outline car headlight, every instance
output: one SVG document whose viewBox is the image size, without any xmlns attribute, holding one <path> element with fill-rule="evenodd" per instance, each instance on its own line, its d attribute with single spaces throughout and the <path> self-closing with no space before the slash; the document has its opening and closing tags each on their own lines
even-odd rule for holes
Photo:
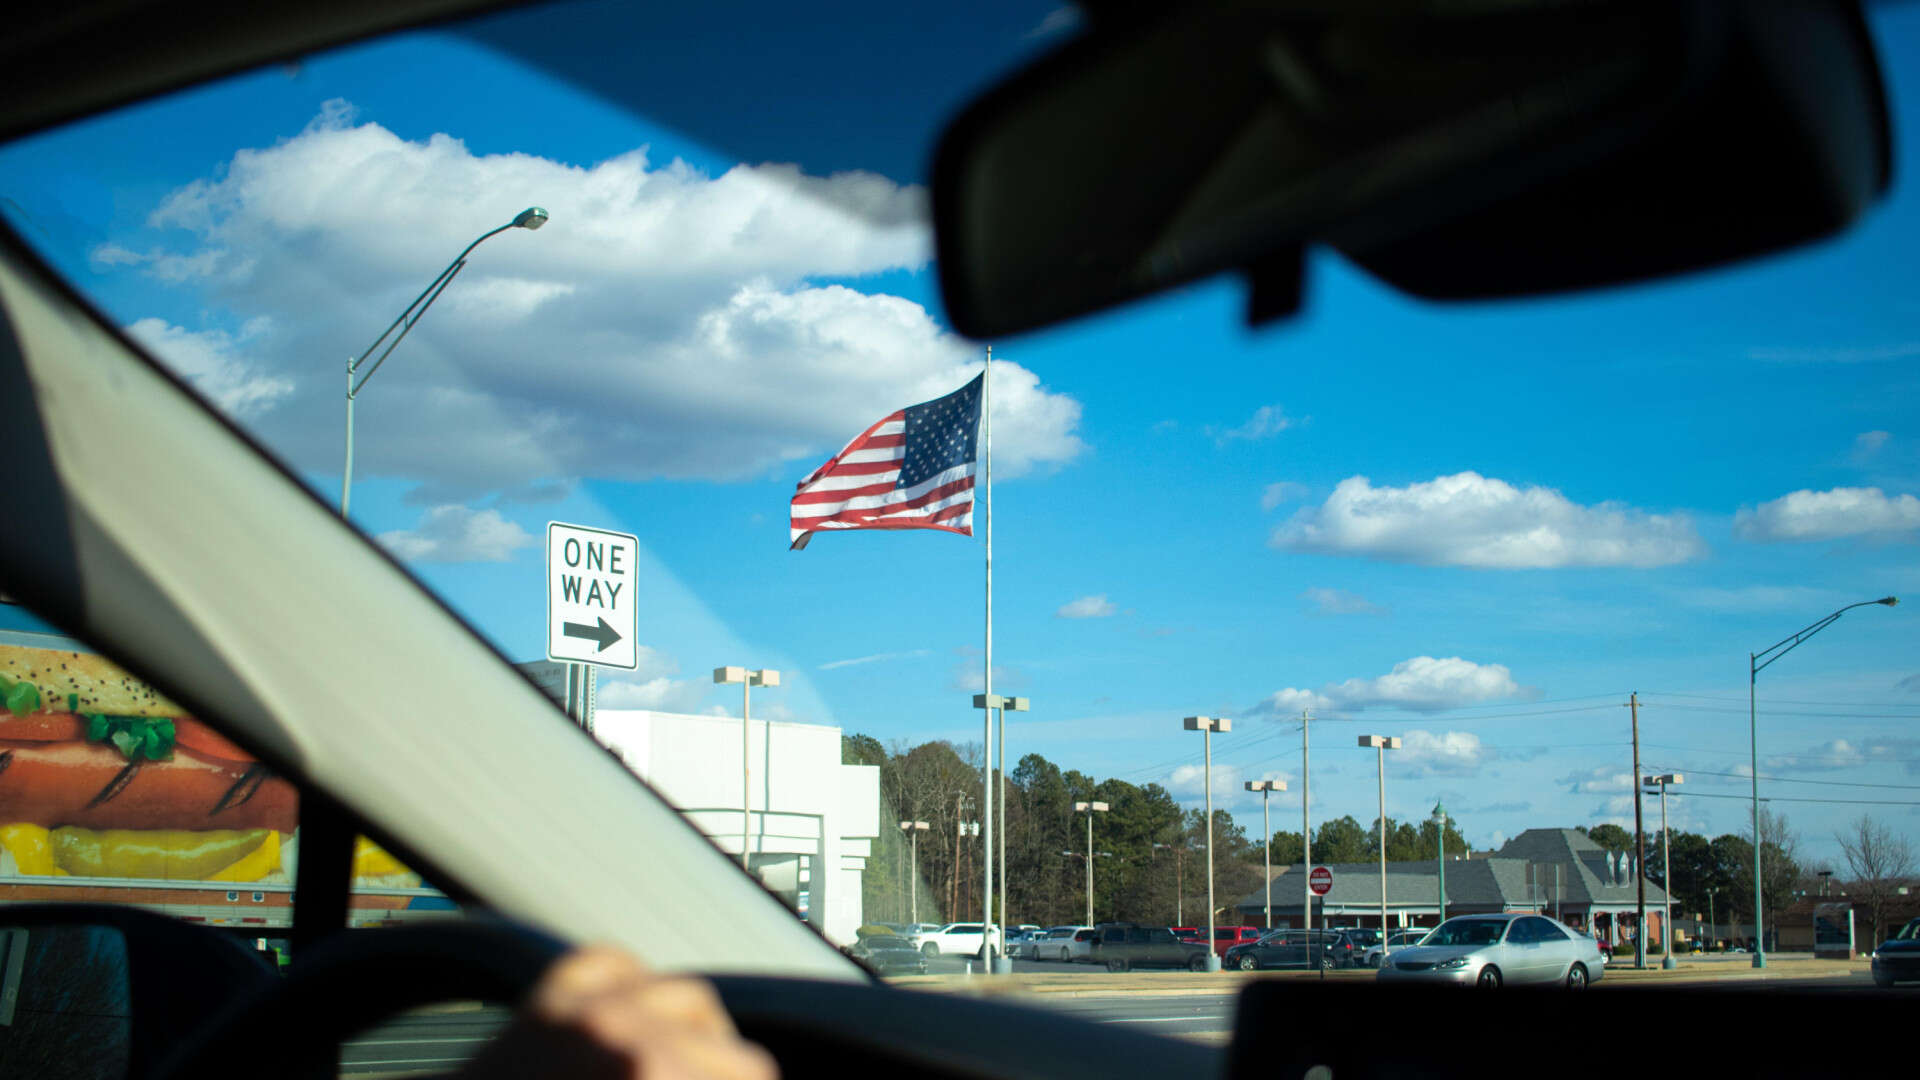
<svg viewBox="0 0 1920 1080">
<path fill-rule="evenodd" d="M 1438 962 L 1435 966 L 1435 970 L 1456 970 L 1464 968 L 1470 963 L 1470 957 L 1460 956 Z"/>
</svg>

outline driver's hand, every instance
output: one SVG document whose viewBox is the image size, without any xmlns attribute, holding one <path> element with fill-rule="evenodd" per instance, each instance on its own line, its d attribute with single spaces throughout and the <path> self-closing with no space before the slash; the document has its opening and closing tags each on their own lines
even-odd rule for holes
<svg viewBox="0 0 1920 1080">
<path fill-rule="evenodd" d="M 565 1080 L 776 1080 L 779 1073 L 770 1054 L 739 1036 L 712 986 L 701 979 L 652 975 L 625 951 L 591 946 L 567 954 L 542 977 L 511 1024 L 457 1076 L 462 1080 L 504 1080 L 535 1076 Z"/>
</svg>

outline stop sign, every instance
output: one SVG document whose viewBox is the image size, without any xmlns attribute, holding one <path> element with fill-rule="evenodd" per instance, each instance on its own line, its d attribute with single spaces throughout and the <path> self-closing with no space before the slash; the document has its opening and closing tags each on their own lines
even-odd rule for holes
<svg viewBox="0 0 1920 1080">
<path fill-rule="evenodd" d="M 1323 896 L 1330 891 L 1332 884 L 1332 873 L 1326 866 L 1317 866 L 1311 872 L 1309 878 L 1309 887 L 1316 896 Z"/>
</svg>

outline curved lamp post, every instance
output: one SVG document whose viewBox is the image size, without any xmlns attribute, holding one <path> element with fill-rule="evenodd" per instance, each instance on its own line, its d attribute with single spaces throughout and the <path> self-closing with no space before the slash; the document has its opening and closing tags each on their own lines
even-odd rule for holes
<svg viewBox="0 0 1920 1080">
<path fill-rule="evenodd" d="M 1838 619 L 1843 613 L 1858 607 L 1876 605 L 1891 607 L 1898 605 L 1897 597 L 1887 596 L 1877 600 L 1854 603 L 1841 608 L 1764 650 L 1750 654 L 1750 756 L 1752 784 L 1752 819 L 1754 835 L 1754 869 L 1755 947 L 1751 963 L 1753 968 L 1765 968 L 1765 941 L 1762 913 L 1762 888 L 1761 865 L 1763 840 L 1760 829 L 1760 811 L 1758 793 L 1756 694 L 1757 673 Z"/>
<path fill-rule="evenodd" d="M 360 356 L 348 361 L 346 367 L 346 449 L 339 512 L 343 518 L 348 516 L 353 463 L 354 407 L 359 392 L 373 376 L 381 365 L 465 265 L 468 256 L 484 241 L 501 232 L 515 228 L 537 230 L 549 220 L 548 211 L 535 205 L 522 211 L 510 222 L 483 234 L 468 245 Z M 386 347 L 369 365 L 368 360 L 384 343 Z"/>
</svg>

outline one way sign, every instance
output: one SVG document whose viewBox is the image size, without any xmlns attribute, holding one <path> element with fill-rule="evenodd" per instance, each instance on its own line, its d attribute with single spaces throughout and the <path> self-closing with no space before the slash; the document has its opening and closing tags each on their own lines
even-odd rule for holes
<svg viewBox="0 0 1920 1080">
<path fill-rule="evenodd" d="M 637 669 L 637 599 L 634 586 L 638 544 L 636 536 L 551 521 L 547 532 L 547 655 L 550 660 L 583 663 Z"/>
</svg>

